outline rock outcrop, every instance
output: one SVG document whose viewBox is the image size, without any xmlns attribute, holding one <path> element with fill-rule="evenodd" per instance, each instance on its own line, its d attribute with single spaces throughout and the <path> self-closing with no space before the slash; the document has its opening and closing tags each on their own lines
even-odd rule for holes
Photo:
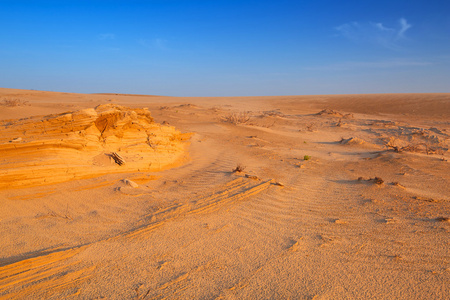
<svg viewBox="0 0 450 300">
<path fill-rule="evenodd" d="M 190 134 L 182 134 L 172 126 L 158 124 L 154 122 L 149 111 L 145 109 L 132 109 L 112 104 L 108 104 L 78 111 L 40 117 L 33 117 L 24 119 L 0 121 L 0 129 L 2 133 L 0 137 L 0 189 L 40 185 L 96 176 L 112 173 L 143 171 L 158 171 L 179 165 L 187 159 L 187 147 Z M 111 156 L 113 152 L 118 154 L 127 162 L 121 165 L 117 164 Z"/>
</svg>

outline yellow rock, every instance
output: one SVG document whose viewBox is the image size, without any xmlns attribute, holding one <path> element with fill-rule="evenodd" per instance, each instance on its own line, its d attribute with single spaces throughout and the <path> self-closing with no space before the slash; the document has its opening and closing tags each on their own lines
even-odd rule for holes
<svg viewBox="0 0 450 300">
<path fill-rule="evenodd" d="M 182 134 L 172 126 L 165 126 L 155 123 L 148 109 L 132 109 L 112 104 L 108 104 L 68 113 L 16 120 L 0 121 L 1 134 L 0 141 L 0 189 L 41 185 L 103 175 L 109 173 L 145 171 L 158 171 L 179 165 L 187 159 L 188 134 Z M 125 159 L 126 164 L 120 166 L 114 163 L 98 163 L 99 161 L 110 160 L 109 154 L 116 152 Z M 18 142 L 10 143 L 15 138 Z"/>
</svg>

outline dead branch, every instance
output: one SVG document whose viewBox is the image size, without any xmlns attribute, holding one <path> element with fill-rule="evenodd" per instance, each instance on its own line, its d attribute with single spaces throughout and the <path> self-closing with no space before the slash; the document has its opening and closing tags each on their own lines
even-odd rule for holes
<svg viewBox="0 0 450 300">
<path fill-rule="evenodd" d="M 113 158 L 115 162 L 116 163 L 120 166 L 124 164 L 125 164 L 125 160 L 117 153 L 116 152 L 112 152 L 109 156 Z"/>
</svg>

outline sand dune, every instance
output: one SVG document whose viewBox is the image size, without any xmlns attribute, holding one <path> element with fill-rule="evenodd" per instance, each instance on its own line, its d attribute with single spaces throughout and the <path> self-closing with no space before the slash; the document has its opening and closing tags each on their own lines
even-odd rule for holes
<svg viewBox="0 0 450 300">
<path fill-rule="evenodd" d="M 449 170 L 450 94 L 344 95 L 213 98 L 174 97 L 109 94 L 76 94 L 0 89 L 0 201 L 2 209 L 0 213 L 0 299 L 13 299 L 286 299 L 445 299 L 450 292 L 450 220 L 450 174 Z M 120 167 L 110 156 L 115 151 L 127 162 Z"/>
</svg>

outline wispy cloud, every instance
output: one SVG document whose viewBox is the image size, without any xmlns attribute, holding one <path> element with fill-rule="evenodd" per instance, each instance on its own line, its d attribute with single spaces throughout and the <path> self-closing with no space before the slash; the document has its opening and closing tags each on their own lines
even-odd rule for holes
<svg viewBox="0 0 450 300">
<path fill-rule="evenodd" d="M 309 67 L 305 67 L 304 70 L 313 71 L 342 71 L 360 69 L 386 69 L 395 68 L 418 67 L 425 67 L 434 64 L 428 61 L 418 60 L 392 59 L 393 60 L 371 61 L 350 61 L 332 64 L 320 66 Z"/>
<path fill-rule="evenodd" d="M 156 39 L 147 40 L 149 39 L 140 39 L 138 42 L 140 45 L 150 49 L 167 50 L 167 40 L 162 39 L 158 38 L 154 38 Z"/>
<path fill-rule="evenodd" d="M 346 23 L 334 28 L 338 33 L 338 35 L 358 43 L 368 43 L 399 51 L 401 40 L 406 38 L 405 33 L 413 26 L 404 18 L 400 18 L 398 22 L 397 26 L 391 28 L 380 22 L 370 22 L 366 23 L 354 22 Z"/>
<path fill-rule="evenodd" d="M 99 34 L 99 36 L 98 36 L 100 40 L 112 40 L 116 38 L 115 34 L 111 33 L 105 33 L 103 34 Z"/>
<path fill-rule="evenodd" d="M 398 32 L 398 36 L 402 38 L 404 37 L 404 33 L 410 28 L 411 28 L 412 25 L 408 23 L 406 19 L 402 18 L 399 21 L 399 22 L 401 26 L 400 30 Z"/>
</svg>

